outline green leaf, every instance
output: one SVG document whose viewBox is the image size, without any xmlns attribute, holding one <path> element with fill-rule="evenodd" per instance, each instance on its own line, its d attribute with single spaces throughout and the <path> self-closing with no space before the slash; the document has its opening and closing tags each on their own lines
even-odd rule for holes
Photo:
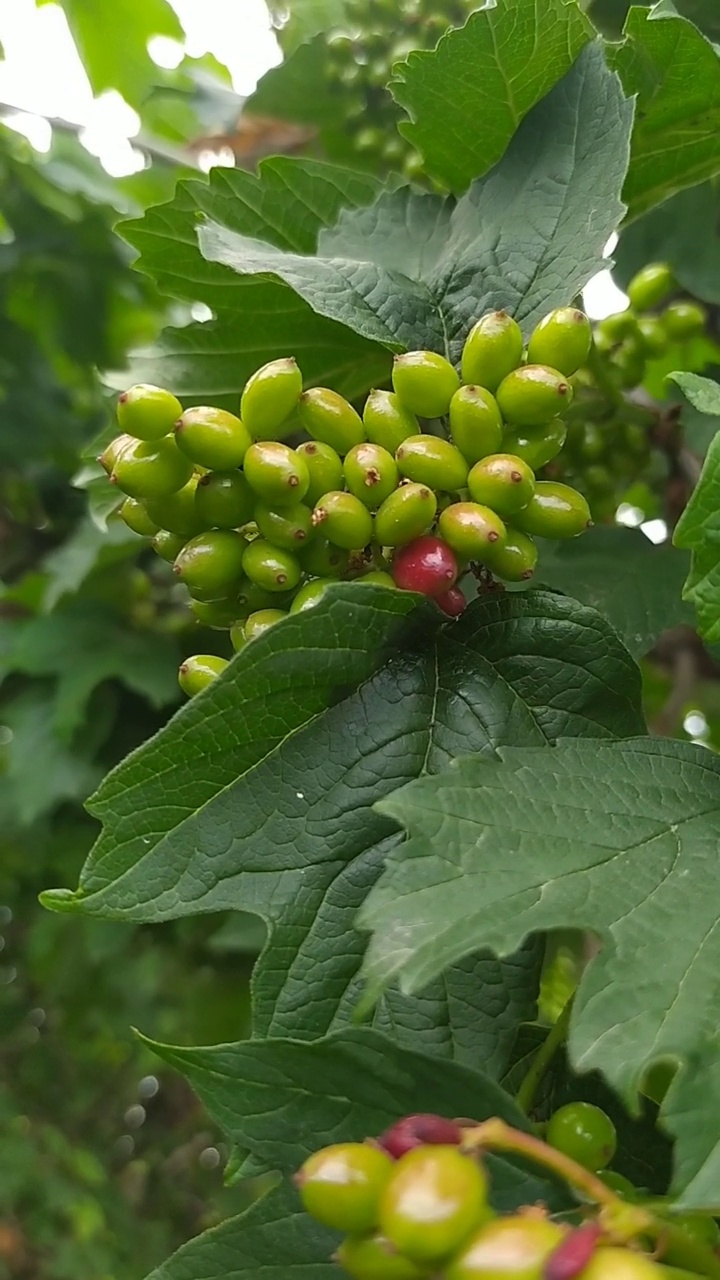
<svg viewBox="0 0 720 1280">
<path fill-rule="evenodd" d="M 642 738 L 627 742 L 563 741 L 554 748 L 500 749 L 499 758 L 468 757 L 439 777 L 420 779 L 378 804 L 379 812 L 401 823 L 411 834 L 362 910 L 361 923 L 374 931 L 366 966 L 372 995 L 399 975 L 404 991 L 417 990 L 480 943 L 506 955 L 534 932 L 570 927 L 596 932 L 603 947 L 581 979 L 568 1045 L 575 1070 L 599 1069 L 634 1109 L 642 1077 L 652 1062 L 667 1058 L 682 1063 L 663 1110 L 663 1120 L 677 1139 L 675 1184 L 682 1206 L 718 1210 L 720 1060 L 716 1035 L 717 973 L 720 961 L 717 927 L 717 848 L 720 835 L 720 763 L 711 752 L 690 744 Z"/>
<path fill-rule="evenodd" d="M 698 483 L 676 527 L 673 538 L 675 546 L 691 550 L 691 564 L 683 595 L 696 606 L 700 635 L 711 644 L 720 641 L 720 435 L 716 435 L 708 449 Z M 715 417 L 720 416 L 720 386 L 712 380 L 687 373 L 674 373 L 672 377 L 689 401 L 700 413 Z"/>
<path fill-rule="evenodd" d="M 692 295 L 707 302 L 720 303 L 720 243 L 716 234 L 720 213 L 720 202 L 716 188 L 708 182 L 680 192 L 623 230 L 617 248 L 613 253 L 615 264 L 613 275 L 621 287 L 625 287 L 634 274 L 650 261 L 663 261 L 669 263 L 679 284 Z"/>
<path fill-rule="evenodd" d="M 587 47 L 567 77 L 525 118 L 501 162 L 457 203 L 407 188 L 381 196 L 372 209 L 342 213 L 336 226 L 320 232 L 316 257 L 270 245 L 210 220 L 197 231 L 201 250 L 213 271 L 218 263 L 231 267 L 240 279 L 270 273 L 283 279 L 320 314 L 348 326 L 367 339 L 395 349 L 426 346 L 446 351 L 456 360 L 467 328 L 482 310 L 504 306 L 529 328 L 555 304 L 569 301 L 601 264 L 604 244 L 623 213 L 618 194 L 624 177 L 632 106 L 622 96 L 617 78 L 607 71 L 598 45 Z M 589 221 L 587 209 L 599 211 Z"/>
<path fill-rule="evenodd" d="M 582 601 L 606 617 L 622 638 L 625 645 L 634 656 L 639 657 L 647 653 L 665 630 L 681 623 L 693 625 L 694 613 L 681 599 L 682 587 L 689 568 L 687 556 L 669 544 L 654 546 L 640 530 L 597 528 L 586 538 L 542 546 L 538 576 L 540 581 Z"/>
<path fill-rule="evenodd" d="M 704 415 L 711 416 L 720 416 L 720 385 L 714 380 L 691 373 L 681 371 L 670 375 L 694 408 Z"/>
<path fill-rule="evenodd" d="M 630 221 L 682 189 L 700 183 L 720 170 L 720 60 L 714 48 L 691 23 L 677 16 L 664 16 L 640 7 L 631 8 L 624 30 L 625 40 L 621 45 L 608 45 L 608 64 L 619 72 L 626 94 L 637 95 L 636 121 L 632 139 L 630 168 L 623 192 Z"/>
<path fill-rule="evenodd" d="M 3 704 L 0 714 L 4 733 L 4 741 L 0 753 L 0 815 L 4 829 L 27 828 L 44 815 L 66 802 L 82 802 L 97 784 L 103 770 L 92 759 L 97 744 L 94 738 L 70 745 L 56 737 L 51 728 L 55 705 L 54 694 L 46 684 L 35 684 Z"/>
<path fill-rule="evenodd" d="M 98 569 L 119 563 L 137 554 L 139 543 L 138 537 L 120 520 L 112 521 L 104 533 L 97 525 L 89 519 L 78 526 L 68 539 L 46 557 L 44 565 L 48 578 L 44 601 L 45 611 L 51 611 L 65 595 L 76 593 L 90 575 Z"/>
<path fill-rule="evenodd" d="M 451 190 L 462 190 L 499 160 L 523 118 L 569 69 L 582 48 L 592 37 L 593 29 L 572 0 L 507 0 L 501 5 L 493 5 L 471 15 L 464 27 L 447 33 L 435 51 L 411 53 L 406 62 L 396 64 L 391 89 L 394 97 L 407 111 L 413 121 L 400 129 L 424 157 L 426 171 Z"/>
<path fill-rule="evenodd" d="M 144 0 L 140 5 L 134 0 L 94 0 L 90 5 L 84 0 L 61 0 L 69 26 L 95 95 L 114 88 L 133 106 L 139 106 L 148 90 L 159 74 L 147 51 L 148 41 L 154 36 L 161 35 L 181 41 L 185 38 L 179 21 L 168 0 Z"/>
</svg>

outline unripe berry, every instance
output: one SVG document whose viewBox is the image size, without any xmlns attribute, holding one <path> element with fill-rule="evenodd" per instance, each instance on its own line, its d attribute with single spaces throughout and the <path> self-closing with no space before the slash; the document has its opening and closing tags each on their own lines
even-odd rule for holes
<svg viewBox="0 0 720 1280">
<path fill-rule="evenodd" d="M 376 539 L 381 546 L 400 546 L 410 542 L 426 531 L 434 520 L 437 510 L 437 498 L 430 487 L 409 482 L 402 485 L 391 494 L 380 507 L 375 518 L 375 527 Z"/>
<path fill-rule="evenodd" d="M 644 352 L 650 357 L 658 357 L 664 354 L 668 346 L 668 332 L 661 318 L 653 315 L 641 316 L 638 322 L 638 331 Z"/>
<path fill-rule="evenodd" d="M 203 602 L 192 599 L 190 603 L 190 610 L 199 624 L 208 628 L 228 631 L 238 618 L 242 610 L 236 597 L 231 597 L 223 600 Z"/>
<path fill-rule="evenodd" d="M 244 474 L 251 487 L 262 500 L 273 508 L 291 505 L 301 500 L 307 492 L 310 480 L 307 466 L 302 456 L 280 442 L 257 442 L 248 449 L 244 463 Z"/>
<path fill-rule="evenodd" d="M 431 1113 L 419 1113 L 406 1116 L 385 1130 L 377 1139 L 378 1144 L 394 1159 L 398 1159 L 408 1151 L 424 1145 L 446 1145 L 459 1144 L 462 1137 L 462 1130 L 455 1122 Z"/>
<path fill-rule="evenodd" d="M 465 1242 L 460 1250 L 443 1269 L 446 1280 L 500 1280 L 504 1277 L 513 1280 L 541 1280 L 545 1261 L 562 1240 L 567 1229 L 546 1219 L 527 1215 L 516 1215 L 497 1219 L 482 1227 Z"/>
<path fill-rule="evenodd" d="M 395 1163 L 393 1172 L 381 1196 L 379 1219 L 380 1230 L 401 1254 L 421 1263 L 435 1264 L 452 1254 L 473 1228 L 491 1215 L 487 1202 L 487 1180 L 483 1169 L 473 1157 L 461 1153 L 456 1146 L 422 1146 L 409 1151 Z"/>
<path fill-rule="evenodd" d="M 174 571 L 191 593 L 205 600 L 219 599 L 228 596 L 233 588 L 239 584 L 243 570 L 243 555 L 248 543 L 238 532 L 226 530 L 210 530 L 188 541 L 175 560 Z"/>
<path fill-rule="evenodd" d="M 153 442 L 134 441 L 122 450 L 114 464 L 111 479 L 126 494 L 141 501 L 146 501 L 167 496 L 182 488 L 189 480 L 192 473 L 192 464 L 180 453 L 171 437 L 165 437 Z"/>
<path fill-rule="evenodd" d="M 646 362 L 645 353 L 639 337 L 626 339 L 610 358 L 610 364 L 615 374 L 619 386 L 625 389 L 630 389 L 640 384 L 644 376 Z"/>
<path fill-rule="evenodd" d="M 312 508 L 325 493 L 343 488 L 344 478 L 343 463 L 337 451 L 330 446 L 319 441 L 311 440 L 298 445 L 296 453 L 305 463 L 309 476 L 309 486 L 302 499 L 306 505 Z"/>
<path fill-rule="evenodd" d="M 407 438 L 396 452 L 396 461 L 402 476 L 416 483 L 424 484 L 436 490 L 455 491 L 463 487 L 467 483 L 468 465 L 460 450 L 446 440 L 432 435 L 421 434 Z"/>
<path fill-rule="evenodd" d="M 302 392 L 302 374 L 294 358 L 282 358 L 265 364 L 249 378 L 242 393 L 240 410 L 243 423 L 253 438 L 267 440 L 280 439 L 292 429 L 291 417 Z"/>
<path fill-rule="evenodd" d="M 465 612 L 468 602 L 461 588 L 456 585 L 435 598 L 435 602 L 447 616 L 454 618 L 458 618 Z"/>
<path fill-rule="evenodd" d="M 416 351 L 394 357 L 392 376 L 393 388 L 400 401 L 411 413 L 427 418 L 434 418 L 447 414 L 452 398 L 461 383 L 457 372 L 446 358 L 434 352 L 426 351 Z"/>
<path fill-rule="evenodd" d="M 170 433 L 182 412 L 182 406 L 177 398 L 168 391 L 150 384 L 137 384 L 121 394 L 118 399 L 117 410 L 117 419 L 122 431 L 140 440 L 149 441 L 159 439 Z"/>
<path fill-rule="evenodd" d="M 668 306 L 662 314 L 662 325 L 667 334 L 672 338 L 678 340 L 686 340 L 702 333 L 707 322 L 707 313 L 703 307 L 693 302 L 679 301 Z"/>
<path fill-rule="evenodd" d="M 336 1260 L 354 1280 L 423 1280 L 427 1275 L 427 1270 L 397 1253 L 385 1238 L 378 1234 L 364 1236 L 352 1236 L 344 1239 L 336 1253 Z"/>
<path fill-rule="evenodd" d="M 363 420 L 368 440 L 383 447 L 393 455 L 405 439 L 419 433 L 419 424 L 416 416 L 407 409 L 395 393 L 382 390 L 373 390 L 368 394 L 363 413 Z"/>
<path fill-rule="evenodd" d="M 152 537 L 159 531 L 159 527 L 150 517 L 144 505 L 136 499 L 128 497 L 124 501 L 119 510 L 119 515 L 127 526 L 134 532 L 144 537 Z"/>
<path fill-rule="evenodd" d="M 551 1117 L 547 1127 L 546 1140 L 548 1144 L 593 1172 L 605 1168 L 611 1161 L 615 1153 L 617 1142 L 615 1127 L 609 1117 L 599 1108 L 592 1104 L 578 1101 L 559 1108 Z"/>
<path fill-rule="evenodd" d="M 438 521 L 438 533 L 461 559 L 483 561 L 487 552 L 495 546 L 502 547 L 507 539 L 507 531 L 501 518 L 489 507 L 472 502 L 453 503 L 442 511 Z"/>
<path fill-rule="evenodd" d="M 196 514 L 205 528 L 237 529 L 251 520 L 256 499 L 244 474 L 238 470 L 211 471 L 202 476 L 198 482 L 195 497 Z"/>
<path fill-rule="evenodd" d="M 368 1144 L 344 1143 L 327 1147 L 311 1156 L 303 1165 L 296 1178 L 302 1201 L 307 1212 L 325 1226 L 341 1231 L 356 1234 L 371 1231 L 377 1224 L 380 1198 L 395 1165 L 385 1153 Z"/>
<path fill-rule="evenodd" d="M 181 536 L 186 540 L 202 531 L 207 527 L 199 517 L 196 506 L 196 494 L 198 483 L 198 477 L 193 475 L 185 486 L 174 494 L 148 501 L 146 505 L 149 516 L 154 520 L 159 527 Z"/>
<path fill-rule="evenodd" d="M 631 306 L 636 312 L 640 312 L 652 310 L 660 304 L 675 288 L 675 282 L 671 268 L 667 264 L 653 263 L 646 266 L 632 278 L 627 288 L 627 292 Z"/>
<path fill-rule="evenodd" d="M 614 313 L 601 320 L 596 327 L 595 339 L 599 346 L 613 346 L 627 337 L 636 336 L 639 330 L 638 318 L 630 308 L 625 311 Z M 605 343 L 597 342 L 600 338 L 604 339 Z"/>
<path fill-rule="evenodd" d="M 596 1251 L 593 1257 L 584 1269 L 579 1280 L 663 1280 L 666 1271 L 647 1256 L 627 1248 L 612 1246 L 603 1246 Z"/>
<path fill-rule="evenodd" d="M 456 446 L 470 465 L 484 457 L 499 450 L 503 432 L 503 422 L 497 402 L 491 392 L 480 386 L 469 385 L 461 387 L 452 398 L 449 410 L 450 433 Z"/>
<path fill-rule="evenodd" d="M 545 466 L 559 454 L 566 442 L 567 430 L 562 418 L 555 418 L 545 426 L 508 429 L 502 439 L 503 452 L 521 458 L 535 473 Z"/>
<path fill-rule="evenodd" d="M 262 537 L 277 547 L 297 553 L 313 538 L 315 533 L 309 508 L 299 502 L 279 510 L 274 510 L 262 503 L 256 503 L 254 514 L 255 522 Z"/>
<path fill-rule="evenodd" d="M 415 591 L 431 597 L 441 595 L 454 585 L 459 571 L 454 551 L 440 538 L 428 535 L 417 539 L 395 552 L 392 567 L 392 576 L 397 586 L 404 590 Z"/>
<path fill-rule="evenodd" d="M 388 572 L 381 570 L 373 570 L 354 579 L 352 581 L 366 585 L 377 585 L 395 589 L 397 585 L 392 577 Z"/>
<path fill-rule="evenodd" d="M 335 545 L 348 550 L 361 550 L 371 541 L 373 534 L 373 520 L 366 506 L 352 494 L 339 491 L 334 491 L 324 495 L 314 509 L 312 516 L 313 525 L 320 530 L 324 538 Z"/>
<path fill-rule="evenodd" d="M 212 655 L 195 655 L 188 658 L 181 664 L 178 674 L 178 681 L 182 690 L 188 697 L 192 697 L 204 690 L 219 675 L 223 672 L 229 663 L 226 659 Z"/>
<path fill-rule="evenodd" d="M 535 488 L 535 492 L 527 506 L 515 516 L 516 526 L 525 532 L 539 537 L 554 538 L 574 537 L 584 532 L 592 523 L 591 515 L 586 499 L 576 490 L 566 485 L 552 481 L 539 481 Z"/>
<path fill-rule="evenodd" d="M 523 349 L 523 337 L 519 325 L 504 311 L 488 312 L 479 319 L 469 332 L 463 349 L 461 367 L 463 383 L 484 387 L 493 393 L 506 376 L 521 364 Z"/>
<path fill-rule="evenodd" d="M 345 480 L 348 490 L 365 505 L 371 509 L 376 509 L 396 489 L 399 479 L 399 473 L 397 463 L 390 453 L 381 446 L 368 442 L 364 442 L 350 449 L 345 458 L 344 465 Z"/>
<path fill-rule="evenodd" d="M 497 401 L 505 421 L 512 426 L 540 426 L 549 422 L 571 404 L 573 394 L 571 385 L 562 374 L 548 366 L 540 365 L 526 365 L 509 373 L 497 389 Z"/>
<path fill-rule="evenodd" d="M 300 582 L 302 571 L 298 560 L 290 552 L 274 546 L 266 540 L 259 538 L 245 546 L 242 562 L 243 571 L 252 582 L 269 592 L 284 592 L 294 589 Z"/>
<path fill-rule="evenodd" d="M 333 585 L 337 580 L 333 578 L 316 578 L 302 586 L 297 592 L 290 606 L 290 613 L 294 614 L 314 607 L 322 597 L 329 586 Z"/>
<path fill-rule="evenodd" d="M 97 460 L 108 475 L 112 474 L 115 464 L 126 448 L 136 443 L 135 438 L 128 434 L 122 434 L 113 438 L 98 457 Z"/>
<path fill-rule="evenodd" d="M 173 564 L 185 545 L 186 540 L 183 536 L 161 529 L 153 536 L 152 545 L 155 552 L 159 557 L 168 563 Z"/>
<path fill-rule="evenodd" d="M 270 608 L 265 610 L 258 611 L 250 614 L 243 624 L 245 642 L 249 642 L 261 635 L 288 616 L 286 611 Z"/>
<path fill-rule="evenodd" d="M 468 476 L 468 488 L 473 501 L 490 508 L 503 516 L 510 516 L 527 506 L 535 490 L 535 477 L 533 471 L 521 458 L 508 454 L 494 454 L 476 463 Z"/>
<path fill-rule="evenodd" d="M 576 308 L 564 307 L 552 311 L 541 320 L 532 333 L 528 345 L 528 362 L 533 365 L 549 366 L 566 376 L 574 374 L 586 361 L 589 354 L 592 340 L 591 324 L 585 313 Z"/>
<path fill-rule="evenodd" d="M 346 571 L 349 561 L 349 554 L 347 550 L 333 545 L 315 531 L 315 535 L 309 543 L 301 549 L 299 556 L 302 567 L 305 573 L 313 577 L 328 578 L 338 578 Z"/>
<path fill-rule="evenodd" d="M 239 418 L 227 411 L 211 406 L 198 406 L 186 410 L 179 419 L 175 427 L 175 437 L 178 447 L 194 464 L 214 470 L 231 470 L 240 466 L 252 441 L 249 433 Z"/>
<path fill-rule="evenodd" d="M 506 540 L 503 546 L 496 544 L 486 552 L 485 563 L 495 575 L 509 582 L 519 582 L 528 580 L 533 576 L 538 557 L 537 547 L 529 536 L 517 529 L 506 526 Z"/>
<path fill-rule="evenodd" d="M 315 439 L 331 446 L 339 455 L 344 456 L 353 446 L 362 442 L 365 438 L 365 431 L 362 420 L 350 403 L 337 393 L 329 389 L 316 387 L 304 392 L 299 401 L 298 410 L 300 419 L 307 432 Z"/>
<path fill-rule="evenodd" d="M 281 591 L 275 590 L 269 590 L 245 576 L 240 582 L 237 593 L 237 600 L 236 619 L 246 619 L 251 613 L 269 608 L 288 608 L 294 596 L 295 588 L 287 588 Z"/>
</svg>

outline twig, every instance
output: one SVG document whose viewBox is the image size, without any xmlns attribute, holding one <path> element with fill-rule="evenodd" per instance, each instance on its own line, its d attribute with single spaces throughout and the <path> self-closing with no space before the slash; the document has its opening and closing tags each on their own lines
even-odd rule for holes
<svg viewBox="0 0 720 1280">
<path fill-rule="evenodd" d="M 521 1083 L 516 1095 L 516 1102 L 526 1115 L 530 1112 L 539 1086 L 555 1054 L 564 1042 L 567 1036 L 574 998 L 574 994 L 568 1001 L 537 1052 L 531 1065 Z"/>
</svg>

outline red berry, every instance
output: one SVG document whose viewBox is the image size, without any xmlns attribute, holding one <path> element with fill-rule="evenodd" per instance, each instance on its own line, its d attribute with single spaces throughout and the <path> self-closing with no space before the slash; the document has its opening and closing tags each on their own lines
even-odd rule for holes
<svg viewBox="0 0 720 1280">
<path fill-rule="evenodd" d="M 569 1233 L 557 1246 L 546 1262 L 544 1272 L 545 1280 L 575 1280 L 585 1268 L 594 1254 L 602 1235 L 602 1228 L 595 1222 L 587 1222 Z"/>
<path fill-rule="evenodd" d="M 394 1158 L 398 1159 L 408 1151 L 423 1145 L 454 1145 L 459 1143 L 463 1133 L 457 1124 L 437 1115 L 426 1113 L 418 1113 L 404 1117 L 389 1128 L 377 1139 L 378 1145 Z"/>
<path fill-rule="evenodd" d="M 455 584 L 459 571 L 455 556 L 451 548 L 439 538 L 427 535 L 419 537 L 396 552 L 392 567 L 392 575 L 399 588 L 418 592 L 431 597 L 442 595 Z"/>
<path fill-rule="evenodd" d="M 450 589 L 435 597 L 435 602 L 441 609 L 445 613 L 450 617 L 457 618 L 462 615 L 467 607 L 467 600 L 461 588 L 453 585 Z"/>
</svg>

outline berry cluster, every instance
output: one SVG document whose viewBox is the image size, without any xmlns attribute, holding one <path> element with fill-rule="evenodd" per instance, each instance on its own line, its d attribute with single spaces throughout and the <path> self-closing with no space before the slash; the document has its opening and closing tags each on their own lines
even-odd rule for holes
<svg viewBox="0 0 720 1280">
<path fill-rule="evenodd" d="M 375 1139 L 331 1145 L 309 1157 L 294 1178 L 305 1210 L 321 1224 L 345 1235 L 334 1258 L 354 1280 L 503 1280 L 669 1280 L 673 1273 L 655 1260 L 659 1252 L 673 1266 L 686 1247 L 716 1248 L 719 1233 L 713 1218 L 701 1214 L 674 1216 L 675 1235 L 666 1237 L 660 1220 L 661 1249 L 652 1246 L 658 1236 L 647 1214 L 623 1206 L 614 1193 L 605 1196 L 605 1203 L 595 1215 L 586 1202 L 580 1223 L 575 1211 L 556 1221 L 538 1204 L 510 1215 L 498 1215 L 489 1204 L 489 1176 L 481 1154 L 494 1148 L 482 1132 L 499 1125 L 503 1135 L 497 1149 L 512 1150 L 515 1135 L 519 1155 L 530 1142 L 533 1156 L 558 1173 L 563 1169 L 551 1152 L 558 1151 L 569 1175 L 603 1169 L 615 1152 L 615 1128 L 602 1110 L 585 1103 L 572 1103 L 555 1112 L 547 1127 L 547 1143 L 518 1134 L 495 1120 L 478 1127 L 428 1114 L 408 1115 Z M 635 1192 L 626 1178 L 607 1173 L 603 1185 L 612 1186 L 611 1179 Z"/>
<path fill-rule="evenodd" d="M 114 483 L 127 495 L 119 513 L 131 529 L 148 538 L 188 590 L 194 617 L 207 626 L 228 630 L 236 650 L 290 613 L 313 607 L 332 582 L 345 578 L 421 592 L 452 618 L 462 614 L 467 600 L 458 582 L 468 570 L 513 582 L 532 577 L 538 553 L 532 536 L 575 537 L 589 526 L 587 501 L 572 488 L 552 480 L 536 481 L 535 471 L 557 455 L 566 437 L 561 415 L 573 397 L 569 377 L 588 355 L 591 328 L 585 314 L 567 307 L 551 312 L 536 326 L 525 354 L 520 326 L 504 311 L 487 313 L 471 329 L 462 352 L 462 378 L 444 356 L 426 350 L 395 357 L 391 390 L 373 390 L 361 414 L 336 391 L 315 387 L 303 392 L 301 372 L 293 359 L 278 359 L 262 367 L 246 382 L 238 415 L 210 406 L 183 408 L 170 391 L 147 385 L 134 386 L 119 398 L 118 419 L 122 432 L 100 458 Z M 183 665 L 180 684 L 190 694 L 205 686 L 225 665 L 223 659 L 202 654 Z"/>
<path fill-rule="evenodd" d="M 463 25 L 470 13 L 479 6 L 479 0 L 346 0 L 344 24 L 328 33 L 326 74 L 332 86 L 338 89 L 338 110 L 346 114 L 348 132 L 355 150 L 371 167 L 392 170 L 402 169 L 408 176 L 416 176 L 422 169 L 422 160 L 397 130 L 398 121 L 404 117 L 386 87 L 391 79 L 393 63 L 405 59 L 413 49 L 432 49 L 449 28 Z"/>
</svg>

